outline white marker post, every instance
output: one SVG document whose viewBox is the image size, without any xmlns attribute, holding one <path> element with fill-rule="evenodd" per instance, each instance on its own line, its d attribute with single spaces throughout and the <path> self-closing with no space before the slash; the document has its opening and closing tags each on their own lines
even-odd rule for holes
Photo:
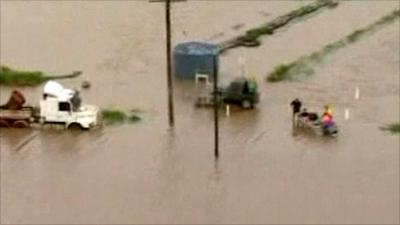
<svg viewBox="0 0 400 225">
<path fill-rule="evenodd" d="M 350 118 L 350 112 L 349 108 L 346 108 L 345 110 L 345 114 L 344 119 L 347 120 Z"/>
<path fill-rule="evenodd" d="M 356 86 L 355 93 L 355 99 L 358 100 L 359 100 L 360 96 L 360 90 L 358 86 Z"/>
<path fill-rule="evenodd" d="M 226 106 L 226 116 L 229 117 L 230 115 L 230 106 L 228 103 Z"/>
</svg>

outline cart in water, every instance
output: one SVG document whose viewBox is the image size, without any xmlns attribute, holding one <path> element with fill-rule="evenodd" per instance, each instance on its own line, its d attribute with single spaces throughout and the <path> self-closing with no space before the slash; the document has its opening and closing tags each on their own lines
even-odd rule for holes
<svg viewBox="0 0 400 225">
<path fill-rule="evenodd" d="M 300 128 L 304 128 L 310 130 L 314 133 L 318 135 L 325 136 L 336 136 L 338 133 L 338 127 L 336 123 L 332 120 L 330 123 L 326 123 L 326 124 L 322 123 L 320 118 L 317 113 L 313 113 L 303 112 L 297 114 L 296 125 L 296 126 Z"/>
</svg>

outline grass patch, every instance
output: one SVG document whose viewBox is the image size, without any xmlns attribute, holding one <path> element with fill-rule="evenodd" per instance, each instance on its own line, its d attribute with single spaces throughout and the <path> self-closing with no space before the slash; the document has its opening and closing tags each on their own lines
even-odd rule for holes
<svg viewBox="0 0 400 225">
<path fill-rule="evenodd" d="M 140 111 L 135 111 L 131 110 L 128 114 L 124 111 L 115 109 L 104 109 L 106 110 L 102 110 L 102 114 L 103 120 L 106 125 L 113 125 L 120 124 L 128 122 L 137 122 L 141 120 L 141 117 L 136 114 Z"/>
<path fill-rule="evenodd" d="M 303 17 L 320 9 L 326 7 L 332 7 L 337 5 L 339 1 L 333 0 L 318 0 L 298 9 L 292 11 L 284 15 L 280 16 L 269 22 L 259 27 L 247 30 L 245 34 L 220 44 L 220 52 L 225 52 L 226 50 L 242 46 L 247 47 L 256 47 L 261 45 L 260 37 L 266 35 L 273 35 L 276 30 L 288 24 L 293 20 Z"/>
<path fill-rule="evenodd" d="M 364 37 L 368 34 L 375 32 L 384 26 L 392 22 L 400 17 L 400 10 L 397 9 L 383 17 L 376 22 L 362 29 L 355 31 L 341 39 L 333 43 L 327 45 L 320 50 L 308 55 L 303 56 L 293 62 L 289 63 L 285 63 L 277 66 L 267 77 L 267 82 L 276 82 L 286 80 L 294 80 L 294 78 L 303 75 L 310 75 L 314 73 L 313 67 L 317 64 L 322 62 L 327 56 L 342 48 L 354 43 L 358 41 L 363 37 Z"/>
<path fill-rule="evenodd" d="M 261 27 L 248 30 L 247 32 L 246 30 L 246 35 L 244 37 L 248 40 L 256 40 L 258 38 L 263 35 L 272 35 L 274 33 L 274 29 L 267 25 L 262 27 Z"/>
<path fill-rule="evenodd" d="M 388 125 L 387 126 L 382 128 L 384 130 L 391 131 L 389 132 L 400 134 L 400 121 L 399 123 L 395 123 Z"/>
<path fill-rule="evenodd" d="M 268 81 L 272 82 L 276 82 L 281 80 L 284 79 L 289 79 L 289 77 L 287 77 L 289 73 L 289 71 L 296 65 L 293 63 L 289 63 L 291 64 L 282 64 L 276 67 L 274 73 L 272 74 L 268 77 Z"/>
<path fill-rule="evenodd" d="M 48 75 L 43 72 L 39 71 L 34 71 L 20 70 L 12 69 L 8 67 L 4 66 L 0 66 L 0 85 L 17 86 L 33 86 L 38 85 L 49 80 L 62 79 L 74 78 L 80 75 L 81 73 L 80 71 L 76 71 L 70 74 L 58 76 L 52 76 Z"/>
<path fill-rule="evenodd" d="M 107 124 L 111 124 L 122 123 L 127 119 L 127 115 L 123 112 L 118 110 L 103 110 L 102 112 L 102 116 L 105 123 Z"/>
</svg>

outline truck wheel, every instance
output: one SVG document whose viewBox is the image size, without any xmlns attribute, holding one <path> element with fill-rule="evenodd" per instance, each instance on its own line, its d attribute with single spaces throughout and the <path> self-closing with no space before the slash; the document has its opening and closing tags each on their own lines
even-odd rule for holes
<svg viewBox="0 0 400 225">
<path fill-rule="evenodd" d="M 248 99 L 242 101 L 242 108 L 247 109 L 252 108 L 252 102 L 251 104 L 250 100 L 246 100 Z"/>
<path fill-rule="evenodd" d="M 38 121 L 41 125 L 45 124 L 46 121 L 45 117 L 40 117 Z"/>
<path fill-rule="evenodd" d="M 0 120 L 0 127 L 4 127 L 9 128 L 10 126 L 9 122 L 5 120 L 1 119 Z"/>
<path fill-rule="evenodd" d="M 12 125 L 12 127 L 17 128 L 24 128 L 29 127 L 29 123 L 27 121 L 23 120 L 19 120 L 15 121 Z"/>
<path fill-rule="evenodd" d="M 69 125 L 68 128 L 70 130 L 83 130 L 83 128 L 80 124 L 76 123 L 73 123 Z"/>
</svg>

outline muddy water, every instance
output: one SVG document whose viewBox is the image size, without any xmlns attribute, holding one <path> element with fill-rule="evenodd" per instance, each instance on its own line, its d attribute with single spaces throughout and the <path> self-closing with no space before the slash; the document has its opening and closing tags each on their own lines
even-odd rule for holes
<svg viewBox="0 0 400 225">
<path fill-rule="evenodd" d="M 90 132 L 78 133 L 51 129 L 1 130 L 1 223 L 76 223 L 302 223 L 399 223 L 399 137 L 379 130 L 381 125 L 399 120 L 399 23 L 394 24 L 348 48 L 341 50 L 318 68 L 315 75 L 300 83 L 261 84 L 262 102 L 257 110 L 246 112 L 232 112 L 230 117 L 221 117 L 221 158 L 216 165 L 213 158 L 212 112 L 193 108 L 193 84 L 175 82 L 177 126 L 173 132 L 167 128 L 163 43 L 163 5 L 137 1 L 99 2 L 24 2 L 1 2 L 1 63 L 11 66 L 42 69 L 56 74 L 83 69 L 84 77 L 63 83 L 68 86 L 78 86 L 81 80 L 88 79 L 94 84 L 91 89 L 82 93 L 86 101 L 106 107 L 140 108 L 147 112 L 144 122 L 133 125 L 112 126 Z M 224 82 L 239 74 L 238 56 L 246 58 L 246 70 L 262 80 L 274 65 L 312 51 L 374 21 L 399 5 L 396 1 L 352 1 L 342 3 L 337 9 L 325 11 L 292 26 L 265 40 L 262 47 L 255 49 L 239 49 L 231 51 L 221 59 L 221 75 Z M 307 1 L 224 1 L 210 2 L 194 1 L 174 4 L 175 42 L 191 39 L 221 41 L 257 23 L 298 7 Z M 294 96 L 301 97 L 309 109 L 319 110 L 326 102 L 334 104 L 336 117 L 341 129 L 341 135 L 335 139 L 322 139 L 304 132 L 292 132 L 288 103 Z M 23 89 L 32 103 L 40 99 L 40 88 Z M 5 101 L 10 89 L 1 87 L 1 102 Z M 357 85 L 360 90 L 360 99 L 356 100 L 353 95 Z M 344 109 L 349 109 L 350 119 L 344 120 Z"/>
</svg>

